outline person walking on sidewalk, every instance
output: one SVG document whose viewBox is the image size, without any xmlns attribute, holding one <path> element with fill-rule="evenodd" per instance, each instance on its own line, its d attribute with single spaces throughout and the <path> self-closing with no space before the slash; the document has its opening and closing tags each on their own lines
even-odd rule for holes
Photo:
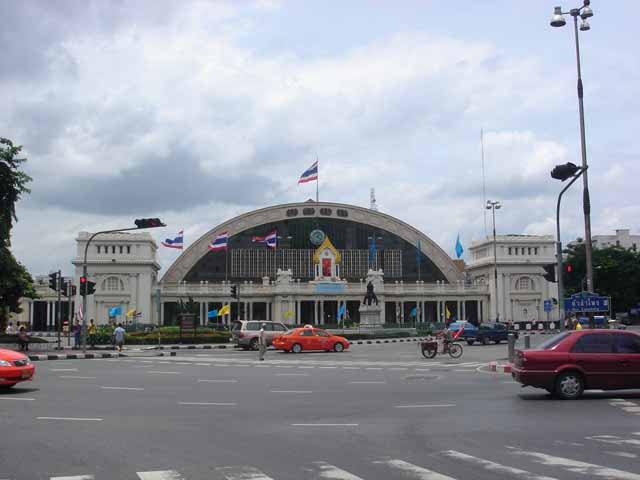
<svg viewBox="0 0 640 480">
<path fill-rule="evenodd" d="M 266 323 L 262 323 L 261 328 L 259 332 L 258 338 L 259 354 L 259 359 L 260 361 L 264 361 L 264 357 L 267 347 L 267 341 L 265 331 L 266 327 Z"/>
<path fill-rule="evenodd" d="M 114 336 L 116 349 L 120 352 L 122 351 L 125 338 L 125 333 L 126 333 L 120 322 L 117 327 L 114 331 Z"/>
<path fill-rule="evenodd" d="M 78 320 L 76 320 L 73 326 L 74 340 L 74 344 L 75 348 L 80 347 L 81 341 L 81 328 L 80 324 Z"/>
<path fill-rule="evenodd" d="M 97 332 L 97 328 L 95 324 L 93 319 L 90 319 L 90 323 L 88 327 L 89 342 L 92 348 L 95 348 L 96 338 Z"/>
<path fill-rule="evenodd" d="M 18 333 L 18 343 L 20 346 L 20 350 L 23 351 L 28 351 L 29 338 L 27 334 L 26 330 L 24 326 L 21 326 Z"/>
</svg>

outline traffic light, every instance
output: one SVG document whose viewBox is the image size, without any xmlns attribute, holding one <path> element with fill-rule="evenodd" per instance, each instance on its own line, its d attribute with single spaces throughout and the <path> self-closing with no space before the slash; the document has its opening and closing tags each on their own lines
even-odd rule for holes
<svg viewBox="0 0 640 480">
<path fill-rule="evenodd" d="M 91 281 L 87 281 L 86 284 L 86 294 L 88 295 L 92 295 L 95 293 L 95 289 L 96 283 Z"/>
<path fill-rule="evenodd" d="M 49 281 L 49 288 L 55 291 L 58 291 L 58 284 L 57 286 L 58 280 L 58 272 L 56 272 L 49 274 L 49 276 L 50 280 Z"/>
<path fill-rule="evenodd" d="M 549 282 L 556 282 L 556 264 L 548 264 L 543 266 L 545 273 L 543 277 Z"/>
<path fill-rule="evenodd" d="M 134 223 L 135 223 L 136 227 L 140 229 L 162 227 L 167 226 L 158 218 L 144 218 L 142 219 L 136 219 Z"/>
<path fill-rule="evenodd" d="M 566 268 L 567 273 L 571 273 L 572 271 L 572 267 L 569 263 Z"/>
<path fill-rule="evenodd" d="M 61 291 L 63 296 L 69 296 L 69 292 L 70 282 L 66 282 L 62 281 L 61 284 Z"/>
<path fill-rule="evenodd" d="M 81 277 L 80 278 L 80 295 L 82 296 L 86 296 L 87 278 L 83 276 Z"/>
<path fill-rule="evenodd" d="M 77 294 L 77 287 L 75 285 L 71 285 L 71 296 L 76 296 Z"/>
<path fill-rule="evenodd" d="M 580 168 L 576 165 L 568 161 L 566 164 L 555 166 L 551 172 L 551 177 L 559 180 L 564 181 L 574 176 Z"/>
<path fill-rule="evenodd" d="M 238 298 L 238 288 L 236 285 L 232 285 L 231 288 L 231 294 L 232 298 Z"/>
</svg>

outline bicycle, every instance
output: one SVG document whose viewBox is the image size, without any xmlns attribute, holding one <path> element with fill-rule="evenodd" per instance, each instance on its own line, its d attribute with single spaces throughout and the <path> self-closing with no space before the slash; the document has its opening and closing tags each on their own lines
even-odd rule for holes
<svg viewBox="0 0 640 480">
<path fill-rule="evenodd" d="M 420 342 L 420 346 L 422 354 L 426 358 L 434 358 L 438 352 L 438 342 L 432 338 L 427 340 Z M 453 358 L 457 358 L 461 357 L 463 353 L 463 349 L 461 345 L 452 341 L 444 339 L 444 343 L 443 354 L 447 353 Z"/>
</svg>

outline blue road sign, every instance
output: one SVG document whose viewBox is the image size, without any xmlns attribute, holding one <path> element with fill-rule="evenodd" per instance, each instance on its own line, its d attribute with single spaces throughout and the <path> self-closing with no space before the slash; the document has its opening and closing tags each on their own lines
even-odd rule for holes
<svg viewBox="0 0 640 480">
<path fill-rule="evenodd" d="M 544 311 L 547 312 L 551 312 L 552 310 L 552 301 L 550 300 L 544 300 Z"/>
<path fill-rule="evenodd" d="M 594 294 L 586 292 L 582 292 L 573 295 L 569 298 L 564 298 L 565 312 L 602 312 L 609 311 L 609 305 L 610 297 L 604 297 Z"/>
</svg>

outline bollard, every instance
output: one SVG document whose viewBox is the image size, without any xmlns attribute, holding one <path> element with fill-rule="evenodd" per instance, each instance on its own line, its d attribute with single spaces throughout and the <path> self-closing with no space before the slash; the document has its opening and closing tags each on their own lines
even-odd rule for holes
<svg viewBox="0 0 640 480">
<path fill-rule="evenodd" d="M 531 339 L 529 335 L 526 335 L 524 338 L 524 348 L 526 349 L 530 349 L 531 341 Z"/>
<path fill-rule="evenodd" d="M 515 336 L 513 333 L 509 333 L 508 336 L 508 354 L 509 362 L 512 364 L 515 358 Z"/>
</svg>

